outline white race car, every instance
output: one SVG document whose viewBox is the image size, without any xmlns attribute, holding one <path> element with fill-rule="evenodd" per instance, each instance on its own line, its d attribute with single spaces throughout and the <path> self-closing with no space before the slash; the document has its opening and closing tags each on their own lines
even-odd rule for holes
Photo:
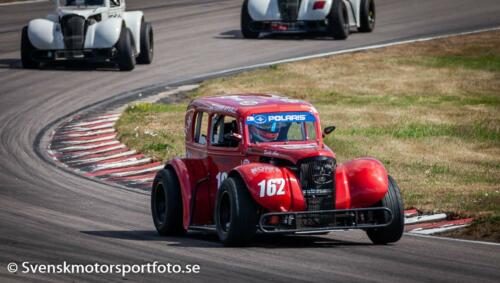
<svg viewBox="0 0 500 283">
<path fill-rule="evenodd" d="M 145 21 L 143 12 L 139 11 L 126 12 L 125 0 L 54 0 L 55 10 L 44 19 L 37 19 L 30 21 L 28 26 L 24 27 L 22 32 L 21 49 L 22 64 L 24 68 L 38 68 L 44 62 L 83 60 L 98 62 L 107 62 L 116 63 L 121 71 L 129 71 L 134 69 L 136 62 L 142 64 L 148 64 L 152 62 L 154 53 L 153 30 L 151 24 Z"/>
<path fill-rule="evenodd" d="M 245 38 L 258 38 L 261 33 L 302 33 L 306 32 L 323 33 L 329 34 L 336 39 L 347 39 L 351 30 L 356 30 L 362 32 L 371 32 L 375 26 L 375 0 L 245 0 L 243 4 L 241 16 L 241 29 L 242 33 Z"/>
</svg>

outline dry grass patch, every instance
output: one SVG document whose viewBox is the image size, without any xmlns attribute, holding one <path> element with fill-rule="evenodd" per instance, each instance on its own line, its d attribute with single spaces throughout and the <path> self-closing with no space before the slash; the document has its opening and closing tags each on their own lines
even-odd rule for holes
<svg viewBox="0 0 500 283">
<path fill-rule="evenodd" d="M 279 93 L 292 97 L 305 99 L 317 105 L 324 126 L 334 124 L 339 129 L 325 140 L 334 149 L 340 162 L 359 156 L 374 156 L 382 160 L 401 186 L 406 206 L 431 211 L 439 211 L 482 218 L 493 227 L 497 227 L 500 212 L 500 31 L 484 33 L 418 43 L 275 66 L 205 82 L 191 97 L 253 92 Z M 142 105 L 130 108 L 120 121 L 118 128 L 122 141 L 162 160 L 183 153 L 183 116 L 185 108 L 185 104 L 165 106 Z M 146 130 L 160 134 L 156 137 L 147 137 Z M 151 111 L 150 107 L 162 111 Z"/>
<path fill-rule="evenodd" d="M 183 115 L 186 105 L 148 104 L 136 104 L 129 106 L 116 125 L 116 128 L 119 133 L 119 139 L 128 146 L 137 150 L 157 160 L 166 160 L 175 156 L 182 155 L 184 151 L 184 115 Z"/>
</svg>

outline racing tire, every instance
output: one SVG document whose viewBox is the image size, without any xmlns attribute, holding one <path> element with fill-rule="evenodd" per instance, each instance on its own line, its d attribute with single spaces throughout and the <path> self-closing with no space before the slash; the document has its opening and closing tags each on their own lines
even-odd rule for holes
<svg viewBox="0 0 500 283">
<path fill-rule="evenodd" d="M 181 235 L 186 232 L 183 226 L 183 213 L 182 200 L 179 182 L 174 172 L 169 169 L 163 169 L 157 173 L 153 183 L 151 195 L 151 210 L 154 224 L 159 234 L 163 236 Z"/>
<path fill-rule="evenodd" d="M 118 53 L 117 58 L 117 63 L 120 71 L 132 71 L 135 67 L 136 61 L 134 49 L 133 37 L 131 32 L 127 27 L 122 27 L 119 39 L 117 43 L 116 48 Z"/>
<path fill-rule="evenodd" d="M 256 234 L 258 219 L 258 213 L 257 206 L 250 194 L 245 184 L 241 178 L 237 177 L 229 177 L 222 183 L 220 188 L 217 193 L 216 203 L 215 220 L 217 233 L 221 242 L 226 246 L 242 246 L 248 244 Z"/>
<path fill-rule="evenodd" d="M 342 0 L 333 0 L 332 5 L 331 11 L 329 15 L 329 27 L 330 33 L 334 39 L 338 40 L 342 40 L 346 39 L 349 35 L 350 31 L 349 20 L 347 8 Z"/>
<path fill-rule="evenodd" d="M 141 25 L 141 31 L 140 48 L 141 52 L 139 56 L 137 58 L 137 63 L 140 64 L 151 64 L 153 60 L 154 54 L 154 42 L 153 29 L 151 24 L 143 21 Z"/>
<path fill-rule="evenodd" d="M 260 34 L 258 31 L 254 31 L 252 28 L 254 24 L 254 22 L 249 13 L 248 6 L 248 0 L 245 0 L 242 7 L 241 16 L 241 31 L 244 38 L 251 39 L 256 39 L 258 38 Z"/>
<path fill-rule="evenodd" d="M 33 59 L 33 55 L 36 50 L 36 48 L 34 47 L 29 39 L 28 32 L 28 28 L 29 27 L 25 26 L 22 31 L 21 46 L 21 61 L 23 68 L 28 69 L 36 69 L 40 66 L 39 62 L 38 62 Z"/>
<path fill-rule="evenodd" d="M 404 208 L 402 199 L 399 188 L 397 184 L 393 178 L 390 176 L 388 176 L 389 182 L 388 192 L 382 200 L 377 206 L 389 208 L 391 210 L 393 217 L 391 224 L 385 227 L 379 228 L 375 228 L 367 229 L 367 234 L 371 241 L 375 244 L 379 245 L 383 245 L 396 242 L 401 239 L 404 231 Z M 386 213 L 384 217 L 389 217 Z"/>
<path fill-rule="evenodd" d="M 359 32 L 371 32 L 374 30 L 376 21 L 376 15 L 375 0 L 362 0 L 360 5 L 361 9 L 360 14 L 360 26 L 358 29 Z"/>
</svg>

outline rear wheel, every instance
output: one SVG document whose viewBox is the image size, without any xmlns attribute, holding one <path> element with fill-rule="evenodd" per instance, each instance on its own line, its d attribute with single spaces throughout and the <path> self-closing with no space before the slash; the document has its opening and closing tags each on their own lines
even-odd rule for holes
<svg viewBox="0 0 500 283">
<path fill-rule="evenodd" d="M 386 244 L 396 242 L 401 239 L 404 229 L 404 208 L 402 199 L 399 188 L 394 179 L 389 175 L 389 185 L 387 194 L 377 206 L 385 207 L 391 210 L 393 216 L 393 220 L 390 225 L 382 228 L 375 228 L 367 230 L 367 234 L 371 241 L 375 244 Z M 385 217 L 389 217 L 386 214 Z"/>
<path fill-rule="evenodd" d="M 345 39 L 349 36 L 350 30 L 349 23 L 349 19 L 348 15 L 347 8 L 342 0 L 333 0 L 331 11 L 329 15 L 329 26 L 330 32 L 334 39 L 341 40 Z"/>
<path fill-rule="evenodd" d="M 157 173 L 153 183 L 151 198 L 151 207 L 154 224 L 157 230 L 160 235 L 179 235 L 185 233 L 182 220 L 183 211 L 182 206 L 181 189 L 176 175 L 170 169 L 163 169 Z"/>
<path fill-rule="evenodd" d="M 358 31 L 363 32 L 371 32 L 374 30 L 375 26 L 376 16 L 375 1 L 373 0 L 362 0 L 360 5 L 361 9 L 360 14 L 360 26 L 358 30 Z"/>
<path fill-rule="evenodd" d="M 28 32 L 28 28 L 29 27 L 25 26 L 22 31 L 21 48 L 21 59 L 23 68 L 30 69 L 34 69 L 39 68 L 39 62 L 38 62 L 33 59 L 34 53 L 37 49 L 34 47 L 29 39 Z"/>
<path fill-rule="evenodd" d="M 222 184 L 217 194 L 215 218 L 217 232 L 220 240 L 226 246 L 235 246 L 248 244 L 252 239 L 256 232 L 258 219 L 257 206 L 248 191 L 244 182 L 238 177 L 228 177 Z"/>
<path fill-rule="evenodd" d="M 142 64 L 151 64 L 153 59 L 154 51 L 154 42 L 153 29 L 151 24 L 143 21 L 141 25 L 141 33 L 140 48 L 141 52 L 137 59 L 137 63 Z"/>
<path fill-rule="evenodd" d="M 116 46 L 118 52 L 117 63 L 121 71 L 130 71 L 135 68 L 136 60 L 134 52 L 134 48 L 133 37 L 129 29 L 125 27 L 122 27 L 119 40 Z"/>
<path fill-rule="evenodd" d="M 254 26 L 254 22 L 249 13 L 248 6 L 248 0 L 245 0 L 242 7 L 241 16 L 241 31 L 243 35 L 244 39 L 245 38 L 255 39 L 258 38 L 260 33 L 257 31 L 252 30 Z"/>
</svg>

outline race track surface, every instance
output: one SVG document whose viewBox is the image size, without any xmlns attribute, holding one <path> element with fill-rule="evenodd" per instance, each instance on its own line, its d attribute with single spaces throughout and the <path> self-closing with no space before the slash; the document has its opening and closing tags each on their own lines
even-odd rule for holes
<svg viewBox="0 0 500 283">
<path fill-rule="evenodd" d="M 19 51 L 20 31 L 29 19 L 45 15 L 50 9 L 48 2 L 0 7 L 0 282 L 33 278 L 49 281 L 66 281 L 73 279 L 122 281 L 121 276 L 88 275 L 84 276 L 54 275 L 41 276 L 11 275 L 5 268 L 7 263 L 27 261 L 42 263 L 142 263 L 156 261 L 163 263 L 201 264 L 201 275 L 144 276 L 153 282 L 172 278 L 179 282 L 195 280 L 218 281 L 229 279 L 248 282 L 255 281 L 378 281 L 497 282 L 500 277 L 500 247 L 453 241 L 406 236 L 398 244 L 387 246 L 372 246 L 363 233 L 340 232 L 323 237 L 303 237 L 259 238 L 253 247 L 245 248 L 223 248 L 214 237 L 196 234 L 181 238 L 162 238 L 157 236 L 149 215 L 149 196 L 96 183 L 65 172 L 44 161 L 35 151 L 46 146 L 46 135 L 38 143 L 37 136 L 46 126 L 76 110 L 123 92 L 154 84 L 172 82 L 220 70 L 287 58 L 399 40 L 500 26 L 500 2 L 496 0 L 378 0 L 378 26 L 373 34 L 353 34 L 347 41 L 334 41 L 323 38 L 267 38 L 259 40 L 242 40 L 239 33 L 239 14 L 241 1 L 203 0 L 129 1 L 129 9 L 142 9 L 154 26 L 156 39 L 156 57 L 153 66 L 140 66 L 129 74 L 107 69 L 83 68 L 31 70 L 20 70 Z M 131 276 L 129 280 L 138 281 L 141 277 Z"/>
</svg>

